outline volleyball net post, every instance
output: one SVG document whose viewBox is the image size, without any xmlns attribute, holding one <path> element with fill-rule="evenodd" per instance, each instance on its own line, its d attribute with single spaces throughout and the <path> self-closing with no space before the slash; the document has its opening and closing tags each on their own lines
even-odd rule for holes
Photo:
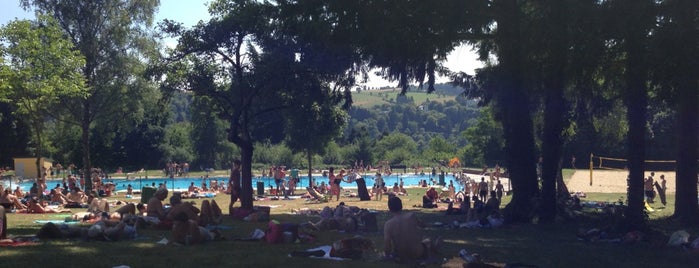
<svg viewBox="0 0 699 268">
<path fill-rule="evenodd" d="M 594 169 L 593 162 L 593 158 L 594 156 L 591 152 L 590 154 L 589 169 L 590 173 L 589 180 L 589 185 L 592 186 L 593 182 L 593 167 Z"/>
</svg>

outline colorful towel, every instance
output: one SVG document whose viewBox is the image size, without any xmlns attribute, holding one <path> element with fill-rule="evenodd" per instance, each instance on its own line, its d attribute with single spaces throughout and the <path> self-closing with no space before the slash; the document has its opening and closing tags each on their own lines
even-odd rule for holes
<svg viewBox="0 0 699 268">
<path fill-rule="evenodd" d="M 74 221 L 56 220 L 35 220 L 34 223 L 43 224 L 49 223 L 60 224 L 77 224 L 80 222 L 78 221 Z"/>
</svg>

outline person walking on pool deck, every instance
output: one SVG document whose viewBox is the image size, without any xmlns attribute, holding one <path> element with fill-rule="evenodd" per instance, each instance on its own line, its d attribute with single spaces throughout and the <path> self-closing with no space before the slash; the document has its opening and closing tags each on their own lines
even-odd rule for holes
<svg viewBox="0 0 699 268">
<path fill-rule="evenodd" d="M 241 172 L 240 168 L 241 164 L 241 161 L 235 158 L 232 162 L 232 166 L 230 178 L 228 187 L 230 188 L 231 198 L 229 206 L 229 215 L 233 215 L 233 207 L 236 201 L 240 198 L 241 190 L 242 190 L 241 183 Z"/>
</svg>

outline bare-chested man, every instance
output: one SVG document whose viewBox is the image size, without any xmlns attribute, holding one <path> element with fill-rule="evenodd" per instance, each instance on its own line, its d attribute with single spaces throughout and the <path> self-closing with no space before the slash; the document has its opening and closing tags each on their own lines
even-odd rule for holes
<svg viewBox="0 0 699 268">
<path fill-rule="evenodd" d="M 0 205 L 9 210 L 13 207 L 18 210 L 26 209 L 28 207 L 23 204 L 20 201 L 18 197 L 10 193 L 10 189 L 5 189 L 0 195 Z"/>
<path fill-rule="evenodd" d="M 147 207 L 147 217 L 152 218 L 158 218 L 157 224 L 154 226 L 159 229 L 170 229 L 172 226 L 172 221 L 166 218 L 167 212 L 164 207 L 162 201 L 165 200 L 168 194 L 168 190 L 165 188 L 159 188 L 155 193 L 153 197 L 148 200 Z"/>
<path fill-rule="evenodd" d="M 203 227 L 198 225 L 196 221 L 189 219 L 185 212 L 180 212 L 174 215 L 174 220 L 172 230 L 172 243 L 174 243 L 186 245 L 190 245 L 202 243 L 213 240 L 220 236 L 218 233 L 210 231 Z"/>
<path fill-rule="evenodd" d="M 183 203 L 180 195 L 174 194 L 170 199 L 170 203 L 171 207 L 167 215 L 167 219 L 173 220 L 175 215 L 179 214 L 180 212 L 184 212 L 190 220 L 194 220 L 195 222 L 199 222 L 199 215 L 200 210 L 192 205 L 191 203 Z"/>
<path fill-rule="evenodd" d="M 402 212 L 402 202 L 400 198 L 391 195 L 388 201 L 388 206 L 392 216 L 385 224 L 384 227 L 385 253 L 387 257 L 403 263 L 426 259 L 429 257 L 430 247 L 435 252 L 437 240 L 432 244 L 428 238 L 423 240 L 421 228 L 425 225 L 411 212 L 406 213 Z"/>
</svg>

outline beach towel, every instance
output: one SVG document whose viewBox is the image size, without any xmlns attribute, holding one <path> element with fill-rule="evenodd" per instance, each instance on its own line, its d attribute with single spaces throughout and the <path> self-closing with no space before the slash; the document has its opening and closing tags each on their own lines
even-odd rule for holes
<svg viewBox="0 0 699 268">
<path fill-rule="evenodd" d="M 304 253 L 302 252 L 293 252 L 288 256 L 290 257 L 295 256 L 306 257 L 323 259 L 334 260 L 338 261 L 349 260 L 349 259 L 342 258 L 336 257 L 332 257 L 331 258 L 330 253 L 332 249 L 332 246 L 328 245 L 324 245 L 326 246 L 321 246 L 316 248 L 308 249 L 304 252 L 307 253 L 313 253 L 313 255 L 303 254 L 297 254 L 300 253 Z"/>
<path fill-rule="evenodd" d="M 60 224 L 75 224 L 79 223 L 79 221 L 75 221 L 57 220 L 35 220 L 34 223 L 43 224 L 49 223 Z"/>
<path fill-rule="evenodd" d="M 232 226 L 220 225 L 209 225 L 205 227 L 207 228 L 206 229 L 210 231 L 217 230 L 230 230 L 234 228 Z"/>
<path fill-rule="evenodd" d="M 39 243 L 32 241 L 16 241 L 9 239 L 4 239 L 0 241 L 0 247 L 16 247 L 23 246 L 38 245 Z"/>
</svg>

